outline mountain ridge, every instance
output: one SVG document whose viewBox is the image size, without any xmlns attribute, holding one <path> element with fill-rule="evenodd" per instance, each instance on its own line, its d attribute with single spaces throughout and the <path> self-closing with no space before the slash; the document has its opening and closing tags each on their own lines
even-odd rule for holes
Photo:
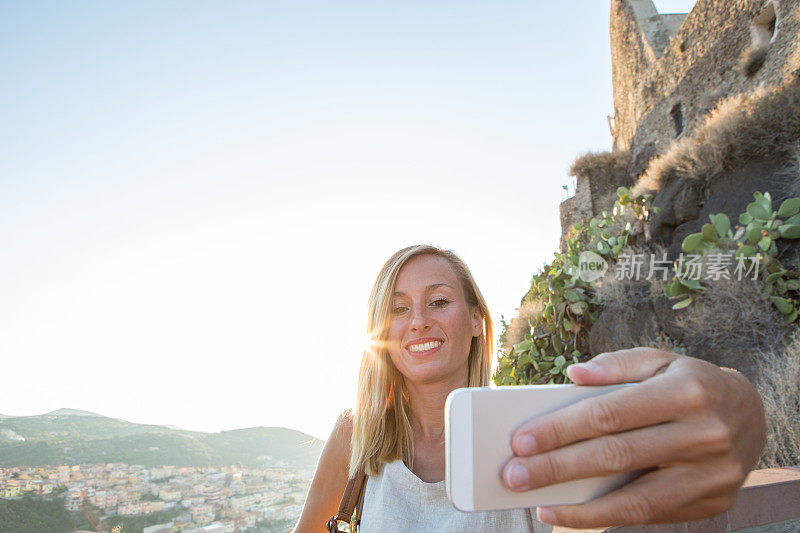
<svg viewBox="0 0 800 533">
<path fill-rule="evenodd" d="M 170 430 L 193 433 L 211 434 L 252 429 L 273 429 L 277 430 L 284 429 L 292 431 L 301 431 L 284 426 L 253 426 L 241 428 L 236 428 L 214 432 L 185 429 L 179 426 L 172 424 L 147 424 L 139 422 L 131 422 L 120 418 L 116 418 L 88 411 L 68 408 L 60 408 L 55 410 L 44 413 L 31 415 L 10 415 L 0 414 L 0 419 L 14 419 L 31 418 L 51 416 L 89 416 L 121 421 L 130 424 L 155 427 L 165 428 Z M 324 442 L 324 439 L 308 434 L 310 438 Z"/>
<path fill-rule="evenodd" d="M 41 415 L 31 415 L 34 416 L 88 416 L 101 417 L 105 416 L 93 412 L 82 410 L 67 408 L 60 408 L 53 411 L 48 412 Z"/>
<path fill-rule="evenodd" d="M 63 408 L 40 415 L 0 418 L 0 466 L 40 466 L 48 464 L 110 463 L 121 462 L 151 466 L 166 464 L 181 466 L 207 466 L 240 463 L 249 467 L 282 466 L 297 468 L 314 468 L 324 441 L 313 436 L 290 428 L 258 426 L 228 430 L 212 433 L 170 428 L 166 426 L 134 423 L 85 411 Z"/>
</svg>

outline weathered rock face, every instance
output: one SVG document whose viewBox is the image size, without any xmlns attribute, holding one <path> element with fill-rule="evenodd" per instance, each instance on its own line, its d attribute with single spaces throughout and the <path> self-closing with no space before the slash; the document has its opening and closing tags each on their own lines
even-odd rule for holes
<svg viewBox="0 0 800 533">
<path fill-rule="evenodd" d="M 629 283 L 604 290 L 612 296 L 603 301 L 604 308 L 589 333 L 589 353 L 594 356 L 600 353 L 650 344 L 660 338 L 666 338 L 690 355 L 724 367 L 736 368 L 753 381 L 759 378 L 764 354 L 785 340 L 790 329 L 771 305 L 761 297 L 762 282 L 752 282 L 751 286 L 711 286 L 708 293 L 687 309 L 673 310 L 674 300 L 669 300 L 658 290 L 646 284 Z M 726 213 L 735 225 L 739 216 L 753 200 L 753 191 L 771 192 L 775 210 L 785 198 L 800 195 L 800 170 L 797 160 L 779 152 L 766 157 L 756 158 L 732 170 L 716 174 L 711 181 L 669 175 L 665 187 L 654 195 L 654 203 L 663 210 L 651 220 L 652 244 L 664 245 L 670 259 L 676 259 L 681 252 L 682 241 L 688 234 L 698 232 L 709 219 L 709 214 Z M 779 257 L 788 268 L 800 269 L 800 240 L 779 241 Z M 642 234 L 637 245 L 645 244 Z"/>
<path fill-rule="evenodd" d="M 672 306 L 675 302 L 667 298 L 663 293 L 654 299 L 653 308 L 660 332 L 662 332 L 679 344 L 685 344 L 688 339 L 685 331 L 678 324 L 678 320 L 681 310 L 673 310 Z"/>
<path fill-rule="evenodd" d="M 615 149 L 639 151 L 648 143 L 653 143 L 662 153 L 679 133 L 676 129 L 676 115 L 672 112 L 679 106 L 684 135 L 691 134 L 716 100 L 735 93 L 751 91 L 760 85 L 780 85 L 800 64 L 800 56 L 797 52 L 800 33 L 799 0 L 772 1 L 776 14 L 774 35 L 760 51 L 762 56 L 759 68 L 750 72 L 740 64 L 742 56 L 747 54 L 754 45 L 753 28 L 768 2 L 761 0 L 699 0 L 677 30 L 669 27 L 676 21 L 657 13 L 650 0 L 612 0 L 610 25 L 615 116 L 613 133 Z M 653 24 L 662 25 L 663 31 L 652 32 Z M 659 38 L 665 33 L 675 35 L 669 39 Z"/>
<path fill-rule="evenodd" d="M 651 220 L 651 235 L 656 242 L 665 246 L 671 259 L 675 259 L 680 254 L 682 240 L 689 234 L 699 232 L 704 224 L 709 222 L 709 214 L 725 213 L 729 216 L 733 225 L 737 224 L 738 216 L 745 211 L 748 204 L 753 201 L 753 191 L 771 192 L 776 209 L 782 200 L 791 195 L 798 182 L 796 162 L 768 158 L 752 161 L 741 168 L 733 171 L 712 183 L 704 186 L 700 181 L 674 179 L 662 190 L 655 195 L 654 204 L 663 210 Z"/>
<path fill-rule="evenodd" d="M 745 287 L 734 286 L 735 282 L 725 282 L 709 288 L 711 294 L 687 309 L 672 310 L 674 302 L 661 295 L 645 300 L 635 293 L 631 295 L 631 305 L 627 307 L 611 306 L 605 308 L 589 332 L 589 353 L 593 356 L 610 351 L 650 345 L 661 339 L 666 339 L 689 355 L 723 367 L 736 368 L 754 383 L 759 379 L 764 353 L 778 347 L 796 327 L 785 324 L 770 303 L 758 297 L 762 286 L 756 281 Z"/>
<path fill-rule="evenodd" d="M 643 174 L 653 159 L 658 155 L 658 151 L 654 142 L 646 142 L 633 156 L 628 167 L 628 175 L 631 183 L 635 183 L 638 178 Z"/>
<path fill-rule="evenodd" d="M 787 242 L 778 241 L 778 258 L 785 267 L 796 271 L 800 271 L 800 241 L 796 240 L 792 240 Z"/>
<path fill-rule="evenodd" d="M 628 242 L 636 248 L 662 244 L 670 260 L 678 259 L 685 236 L 701 231 L 710 214 L 726 213 L 734 226 L 753 198 L 753 191 L 770 192 L 776 210 L 783 198 L 800 196 L 800 0 L 699 0 L 688 17 L 658 14 L 651 0 L 611 0 L 611 41 L 614 93 L 613 152 L 578 157 L 571 172 L 578 178 L 576 196 L 562 204 L 562 239 L 572 223 L 583 221 L 613 207 L 617 187 L 633 185 L 634 194 L 652 192 L 660 213 L 651 218 L 649 228 Z M 604 308 L 587 337 L 591 355 L 646 344 L 675 348 L 718 365 L 737 368 L 753 381 L 758 377 L 759 363 L 766 353 L 785 340 L 790 329 L 770 301 L 762 296 L 763 282 L 756 280 L 749 286 L 710 284 L 688 309 L 672 310 L 673 300 L 668 300 L 657 286 L 607 286 L 606 301 L 596 292 Z M 800 271 L 800 239 L 778 241 L 779 260 L 787 267 Z"/>
<path fill-rule="evenodd" d="M 696 220 L 702 206 L 702 195 L 701 184 L 689 182 L 674 180 L 654 197 L 654 205 L 661 209 L 661 213 L 654 216 L 651 222 L 651 235 L 655 241 L 670 247 L 675 229 L 684 225 L 688 222 Z"/>
<path fill-rule="evenodd" d="M 691 13 L 683 18 L 658 13 L 651 0 L 611 0 L 611 45 L 615 116 L 612 130 L 614 141 L 612 155 L 622 152 L 630 153 L 626 172 L 595 172 L 586 164 L 578 175 L 576 195 L 562 205 L 562 234 L 574 223 L 598 214 L 614 200 L 613 192 L 620 186 L 627 186 L 645 173 L 655 156 L 673 151 L 676 141 L 694 140 L 706 126 L 711 110 L 740 94 L 755 94 L 759 88 L 784 86 L 794 79 L 800 68 L 800 0 L 698 0 Z M 694 219 L 707 198 L 705 190 L 676 185 L 667 190 L 671 177 L 661 175 L 663 183 L 647 187 L 663 191 L 661 201 L 669 205 L 669 213 L 661 215 L 656 232 L 665 242 L 679 226 Z M 752 139 L 743 138 L 744 151 L 752 149 L 754 144 L 768 145 L 771 133 L 769 122 L 786 132 L 797 127 L 777 114 L 762 123 Z M 741 67 L 742 58 L 755 47 L 760 51 L 759 69 Z M 696 169 L 684 169 L 678 164 L 673 170 L 675 178 L 685 182 L 686 172 L 696 179 L 711 178 L 697 175 Z M 741 168 L 748 158 L 740 158 L 735 164 L 720 158 L 716 167 Z M 775 14 L 771 24 L 764 27 L 767 12 Z M 773 140 L 783 145 L 775 150 L 785 150 L 786 138 Z M 793 94 L 788 94 L 782 103 L 792 105 Z M 736 154 L 736 142 L 731 153 Z M 715 132 L 711 131 L 712 145 Z"/>
<path fill-rule="evenodd" d="M 592 327 L 589 334 L 589 349 L 592 356 L 605 352 L 635 347 L 657 337 L 660 330 L 652 304 L 648 301 L 634 302 L 630 308 L 621 308 L 615 307 L 604 309 Z"/>
</svg>

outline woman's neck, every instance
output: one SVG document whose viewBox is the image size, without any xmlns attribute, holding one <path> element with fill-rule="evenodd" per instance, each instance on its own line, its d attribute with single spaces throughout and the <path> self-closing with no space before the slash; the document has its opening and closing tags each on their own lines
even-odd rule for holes
<svg viewBox="0 0 800 533">
<path fill-rule="evenodd" d="M 405 382 L 409 395 L 411 423 L 416 438 L 432 444 L 444 442 L 444 409 L 447 396 L 451 391 L 468 385 L 467 370 L 442 381 L 423 383 Z"/>
</svg>

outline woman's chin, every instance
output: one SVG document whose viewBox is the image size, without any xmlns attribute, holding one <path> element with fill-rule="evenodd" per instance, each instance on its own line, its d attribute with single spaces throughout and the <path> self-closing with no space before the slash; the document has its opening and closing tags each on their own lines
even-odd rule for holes
<svg viewBox="0 0 800 533">
<path fill-rule="evenodd" d="M 416 360 L 410 362 L 406 367 L 407 371 L 403 373 L 406 379 L 415 383 L 427 383 L 438 382 L 446 380 L 454 374 L 455 370 L 446 365 L 444 361 L 440 360 L 432 360 L 426 361 Z"/>
</svg>

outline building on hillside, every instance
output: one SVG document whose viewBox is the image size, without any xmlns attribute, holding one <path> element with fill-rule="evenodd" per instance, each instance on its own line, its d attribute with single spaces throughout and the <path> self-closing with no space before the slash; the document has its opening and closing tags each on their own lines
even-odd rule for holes
<svg viewBox="0 0 800 533">
<path fill-rule="evenodd" d="M 81 510 L 83 503 L 88 498 L 88 490 L 82 486 L 76 486 L 71 488 L 70 488 L 65 498 L 65 508 L 70 511 L 77 511 Z"/>
<path fill-rule="evenodd" d="M 211 505 L 206 503 L 192 507 L 191 512 L 192 519 L 195 523 L 200 524 L 205 524 L 209 523 L 214 520 L 214 514 L 213 509 Z"/>
<path fill-rule="evenodd" d="M 179 501 L 181 498 L 181 491 L 173 488 L 162 488 L 159 493 L 159 498 L 166 501 Z"/>
<path fill-rule="evenodd" d="M 117 507 L 117 514 L 121 516 L 130 516 L 135 515 L 142 514 L 141 502 L 129 502 L 121 504 Z"/>
<path fill-rule="evenodd" d="M 21 484 L 18 480 L 12 479 L 6 480 L 6 482 L 1 495 L 5 498 L 15 498 L 21 496 Z"/>
<path fill-rule="evenodd" d="M 166 523 L 158 524 L 146 527 L 142 531 L 142 533 L 173 533 L 173 522 L 168 522 Z"/>
</svg>

